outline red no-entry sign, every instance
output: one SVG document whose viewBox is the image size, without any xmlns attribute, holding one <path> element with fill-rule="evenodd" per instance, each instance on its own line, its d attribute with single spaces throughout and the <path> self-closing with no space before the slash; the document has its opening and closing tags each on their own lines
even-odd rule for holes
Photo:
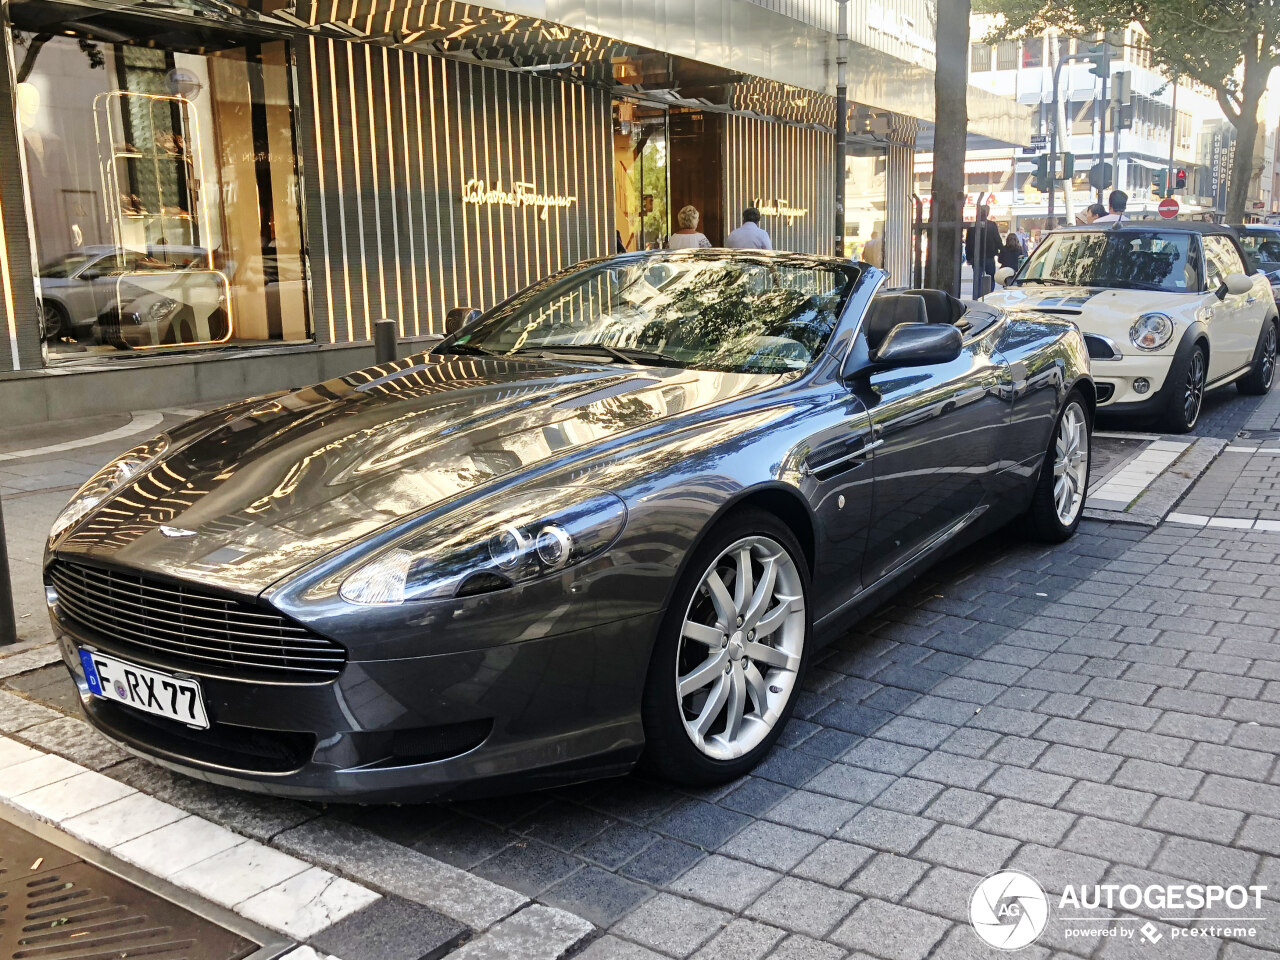
<svg viewBox="0 0 1280 960">
<path fill-rule="evenodd" d="M 1176 198 L 1170 197 L 1166 197 L 1159 202 L 1158 211 L 1162 218 L 1169 219 L 1175 218 L 1179 212 L 1179 204 Z"/>
</svg>

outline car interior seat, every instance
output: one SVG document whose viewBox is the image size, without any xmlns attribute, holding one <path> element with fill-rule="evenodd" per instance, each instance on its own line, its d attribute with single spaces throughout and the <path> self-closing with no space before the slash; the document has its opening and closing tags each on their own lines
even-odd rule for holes
<svg viewBox="0 0 1280 960">
<path fill-rule="evenodd" d="M 964 315 L 967 309 L 964 303 L 946 291 L 935 289 L 913 289 L 905 292 L 911 295 L 917 296 L 924 300 L 929 323 L 955 325 Z"/>
<path fill-rule="evenodd" d="M 875 353 L 893 328 L 902 323 L 928 323 L 929 319 L 925 299 L 916 291 L 911 293 L 884 294 L 873 299 L 864 322 L 863 328 L 870 351 Z"/>
</svg>

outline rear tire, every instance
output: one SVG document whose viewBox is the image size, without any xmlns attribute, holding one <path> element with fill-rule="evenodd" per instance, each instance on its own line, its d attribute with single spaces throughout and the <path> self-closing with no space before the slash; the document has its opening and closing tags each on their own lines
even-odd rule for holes
<svg viewBox="0 0 1280 960">
<path fill-rule="evenodd" d="M 1269 318 L 1265 322 L 1261 332 L 1250 372 L 1244 377 L 1237 381 L 1237 388 L 1240 393 L 1246 395 L 1264 395 L 1269 392 L 1273 383 L 1277 357 L 1278 338 L 1280 333 L 1277 329 L 1277 318 Z"/>
<path fill-rule="evenodd" d="M 1049 543 L 1060 543 L 1072 537 L 1079 526 L 1087 496 L 1091 458 L 1092 422 L 1087 404 L 1080 390 L 1072 390 L 1059 414 L 1037 480 L 1031 503 L 1024 516 L 1025 531 L 1030 538 Z"/>
<path fill-rule="evenodd" d="M 1197 343 L 1190 352 L 1180 360 L 1176 359 L 1170 370 L 1168 382 L 1170 390 L 1166 410 L 1160 420 L 1160 427 L 1170 433 L 1182 434 L 1190 432 L 1197 424 L 1202 407 L 1208 368 L 1207 354 L 1203 345 Z"/>
<path fill-rule="evenodd" d="M 773 515 L 752 507 L 732 512 L 709 532 L 686 565 L 658 634 L 647 675 L 642 708 L 646 744 L 640 766 L 668 780 L 688 786 L 706 786 L 734 780 L 754 768 L 773 746 L 795 707 L 808 658 L 812 629 L 810 610 L 810 575 L 803 551 L 791 530 Z M 744 558 L 751 575 L 741 578 Z"/>
</svg>

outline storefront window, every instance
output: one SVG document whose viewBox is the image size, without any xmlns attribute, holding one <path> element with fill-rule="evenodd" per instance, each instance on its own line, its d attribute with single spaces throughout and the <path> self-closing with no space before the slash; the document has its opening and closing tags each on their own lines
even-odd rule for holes
<svg viewBox="0 0 1280 960">
<path fill-rule="evenodd" d="M 202 53 L 163 49 L 93 36 L 53 36 L 15 30 L 13 60 L 19 65 L 16 97 L 38 268 L 39 323 L 49 357 L 57 359 L 143 351 L 307 340 L 310 334 L 298 197 L 288 48 L 283 41 L 213 43 L 204 34 Z"/>
</svg>

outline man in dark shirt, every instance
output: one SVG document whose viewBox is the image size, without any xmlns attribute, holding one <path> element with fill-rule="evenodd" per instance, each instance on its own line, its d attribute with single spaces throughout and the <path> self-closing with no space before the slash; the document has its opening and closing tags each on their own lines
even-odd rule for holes
<svg viewBox="0 0 1280 960">
<path fill-rule="evenodd" d="M 966 259 L 973 269 L 973 294 L 976 299 L 993 289 L 997 255 L 1001 246 L 1001 239 L 998 226 L 988 219 L 989 207 L 985 205 L 978 205 L 976 222 L 967 227 L 965 239 L 965 251 Z M 979 238 L 981 238 L 981 250 L 979 251 Z"/>
</svg>

